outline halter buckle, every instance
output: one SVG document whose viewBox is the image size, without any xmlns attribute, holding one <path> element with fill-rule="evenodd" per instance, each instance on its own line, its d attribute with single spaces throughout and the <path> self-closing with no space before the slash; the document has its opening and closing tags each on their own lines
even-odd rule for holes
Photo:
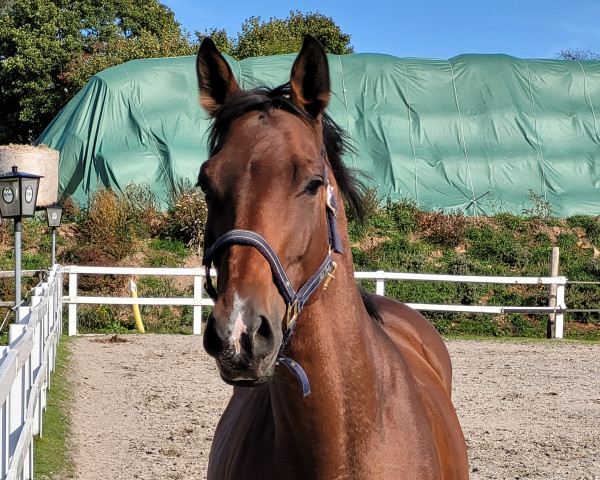
<svg viewBox="0 0 600 480">
<path fill-rule="evenodd" d="M 331 271 L 327 273 L 325 280 L 324 278 L 323 287 L 323 291 L 326 291 L 331 280 L 335 279 L 334 275 L 336 271 L 337 267 L 337 262 L 333 261 L 332 264 L 332 269 Z"/>
<path fill-rule="evenodd" d="M 292 327 L 296 320 L 298 313 L 298 300 L 296 300 L 293 304 L 289 305 L 287 309 L 286 320 L 286 325 L 288 330 Z"/>
</svg>

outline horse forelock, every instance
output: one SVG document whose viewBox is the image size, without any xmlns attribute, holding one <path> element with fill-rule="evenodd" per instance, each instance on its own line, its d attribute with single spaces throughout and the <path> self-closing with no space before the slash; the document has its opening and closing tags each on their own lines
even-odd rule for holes
<svg viewBox="0 0 600 480">
<path fill-rule="evenodd" d="M 228 133 L 234 121 L 246 113 L 257 110 L 267 116 L 272 110 L 280 109 L 304 119 L 308 122 L 315 121 L 311 116 L 291 99 L 291 90 L 288 83 L 272 89 L 263 87 L 250 90 L 240 91 L 233 95 L 222 106 L 215 117 L 209 131 L 209 153 L 211 157 L 219 151 L 227 140 Z M 354 214 L 357 218 L 362 219 L 364 211 L 364 199 L 365 185 L 357 177 L 358 172 L 347 167 L 343 160 L 343 155 L 353 149 L 348 142 L 348 137 L 344 130 L 334 122 L 328 114 L 322 114 L 323 138 L 329 162 L 341 193 Z"/>
</svg>

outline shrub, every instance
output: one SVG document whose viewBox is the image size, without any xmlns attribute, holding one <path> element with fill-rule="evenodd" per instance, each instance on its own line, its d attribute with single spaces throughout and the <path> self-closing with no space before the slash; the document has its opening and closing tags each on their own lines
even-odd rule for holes
<svg viewBox="0 0 600 480">
<path fill-rule="evenodd" d="M 45 218 L 43 220 L 39 214 L 34 218 L 23 220 L 22 243 L 23 250 L 30 248 L 37 248 L 40 246 L 44 239 L 49 239 L 51 235 L 48 235 L 48 229 Z M 48 248 L 47 252 L 49 252 Z"/>
<path fill-rule="evenodd" d="M 451 247 L 459 245 L 463 238 L 466 225 L 466 219 L 460 210 L 454 210 L 449 213 L 445 213 L 441 211 L 431 213 L 421 212 L 417 212 L 416 217 L 416 221 L 419 227 L 424 233 L 428 239 L 437 244 Z"/>
<path fill-rule="evenodd" d="M 136 235 L 141 237 L 149 235 L 154 237 L 163 233 L 165 228 L 165 217 L 161 211 L 159 202 L 154 192 L 148 184 L 137 185 L 135 184 L 129 184 L 125 189 L 122 195 L 126 203 L 127 215 L 131 218 L 133 231 Z"/>
<path fill-rule="evenodd" d="M 204 230 L 207 213 L 207 208 L 204 195 L 190 185 L 189 181 L 181 181 L 171 192 L 169 198 L 170 203 L 168 225 L 166 230 L 169 235 L 185 243 L 187 247 L 198 249 L 203 245 L 204 237 Z"/>
<path fill-rule="evenodd" d="M 80 333 L 127 333 L 136 330 L 135 322 L 132 315 L 126 313 L 127 307 L 106 305 L 81 305 L 78 309 L 78 329 Z M 131 311 L 131 307 L 127 310 Z"/>
<path fill-rule="evenodd" d="M 359 241 L 366 237 L 374 223 L 381 219 L 381 214 L 380 205 L 382 201 L 382 197 L 377 197 L 377 188 L 374 188 L 365 190 L 363 206 L 363 215 L 361 220 L 355 214 L 354 209 L 349 206 L 347 202 L 345 204 L 345 210 L 347 215 L 349 236 L 352 242 Z"/>
<path fill-rule="evenodd" d="M 532 208 L 524 208 L 522 211 L 523 216 L 526 218 L 532 219 L 536 218 L 541 219 L 549 219 L 552 215 L 552 206 L 550 202 L 530 189 L 528 199 L 532 204 Z"/>
<path fill-rule="evenodd" d="M 576 235 L 569 233 L 560 233 L 557 239 L 557 245 L 562 249 L 568 249 L 574 247 L 577 243 L 578 240 Z"/>
<path fill-rule="evenodd" d="M 114 256 L 118 261 L 134 251 L 134 232 L 129 203 L 125 197 L 107 189 L 99 189 L 93 194 L 80 231 L 83 241 L 106 253 Z"/>
<path fill-rule="evenodd" d="M 503 227 L 510 231 L 517 231 L 525 225 L 525 221 L 521 218 L 511 214 L 505 213 L 501 213 L 494 216 L 494 219 Z"/>
<path fill-rule="evenodd" d="M 190 252 L 188 248 L 181 241 L 168 238 L 165 239 L 154 239 L 151 243 L 146 255 L 147 259 L 145 263 L 151 267 L 178 267 Z"/>
<path fill-rule="evenodd" d="M 82 245 L 66 250 L 59 259 L 60 262 L 66 264 L 77 264 L 89 266 L 110 266 L 115 264 L 115 257 L 104 251 L 92 246 L 86 245 Z M 82 275 L 79 280 L 79 287 L 82 291 L 90 293 L 114 292 L 116 290 L 123 287 L 123 280 L 120 276 L 108 275 Z"/>
<path fill-rule="evenodd" d="M 468 228 L 464 231 L 466 236 L 471 242 L 468 252 L 474 258 L 496 265 L 501 262 L 505 263 L 512 267 L 523 267 L 528 261 L 530 254 L 528 247 L 520 242 L 516 242 L 513 237 L 505 232 L 494 231 L 490 226 L 484 226 L 479 228 Z"/>
<path fill-rule="evenodd" d="M 5 219 L 0 217 L 0 243 L 4 244 L 11 243 L 14 234 L 12 226 L 14 221 Z"/>
<path fill-rule="evenodd" d="M 408 234 L 416 230 L 418 226 L 417 223 L 416 216 L 419 211 L 415 202 L 410 199 L 405 199 L 393 203 L 388 200 L 385 210 L 386 215 L 391 221 L 392 227 L 400 234 Z"/>
<path fill-rule="evenodd" d="M 600 247 L 600 217 L 592 217 L 588 216 L 579 215 L 567 218 L 567 224 L 571 227 L 580 227 L 584 229 L 589 240 L 592 243 L 598 247 Z"/>
<path fill-rule="evenodd" d="M 80 222 L 83 218 L 83 210 L 81 206 L 70 196 L 63 196 L 59 202 L 59 203 L 63 208 L 61 222 L 63 224 L 73 222 Z"/>
</svg>

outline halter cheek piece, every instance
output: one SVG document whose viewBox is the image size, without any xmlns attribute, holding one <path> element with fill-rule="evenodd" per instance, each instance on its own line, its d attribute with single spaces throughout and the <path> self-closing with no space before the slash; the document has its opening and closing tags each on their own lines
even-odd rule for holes
<svg viewBox="0 0 600 480">
<path fill-rule="evenodd" d="M 330 183 L 324 146 L 321 153 L 325 166 L 325 182 L 327 190 L 327 219 L 329 250 L 324 260 L 313 275 L 296 292 L 275 252 L 264 237 L 252 231 L 235 229 L 227 232 L 218 238 L 209 248 L 205 248 L 203 259 L 203 264 L 206 270 L 206 290 L 210 297 L 216 302 L 218 294 L 210 278 L 210 270 L 215 258 L 227 248 L 233 245 L 251 246 L 255 248 L 262 254 L 269 264 L 273 275 L 273 280 L 287 306 L 286 323 L 286 331 L 277 358 L 277 363 L 285 365 L 297 376 L 301 384 L 303 398 L 311 394 L 310 385 L 306 374 L 300 365 L 282 354 L 285 349 L 295 328 L 297 317 L 310 297 L 322 283 L 324 290 L 332 279 L 337 265 L 333 260 L 332 252 L 343 253 L 341 242 L 337 227 L 337 201 L 334 190 Z"/>
</svg>

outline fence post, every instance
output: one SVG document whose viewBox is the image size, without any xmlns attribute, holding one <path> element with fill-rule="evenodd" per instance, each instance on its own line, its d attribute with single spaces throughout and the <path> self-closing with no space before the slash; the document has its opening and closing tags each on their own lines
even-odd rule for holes
<svg viewBox="0 0 600 480">
<path fill-rule="evenodd" d="M 559 312 L 555 314 L 555 338 L 563 339 L 564 330 L 564 312 Z M 557 285 L 556 301 L 558 306 L 564 305 L 565 301 L 565 284 Z"/>
<path fill-rule="evenodd" d="M 194 276 L 193 293 L 194 297 L 193 318 L 193 334 L 201 334 L 203 308 L 202 304 L 203 298 L 203 288 L 202 281 L 204 273 L 202 268 L 195 270 L 197 270 Z"/>
<path fill-rule="evenodd" d="M 381 296 L 385 295 L 385 281 L 383 277 L 385 272 L 379 269 L 376 273 L 377 276 L 376 281 L 376 294 Z"/>
<path fill-rule="evenodd" d="M 68 320 L 68 336 L 73 336 L 77 334 L 77 304 L 75 300 L 77 296 L 78 285 L 77 284 L 78 280 L 78 276 L 74 266 L 72 266 L 69 275 L 69 297 Z"/>
<path fill-rule="evenodd" d="M 551 264 L 551 277 L 557 277 L 559 272 L 559 247 L 552 247 Z M 547 332 L 547 338 L 557 338 L 556 326 L 557 318 L 557 314 L 552 313 L 548 315 Z M 557 307 L 557 298 L 558 284 L 550 284 L 550 293 L 548 306 L 553 307 Z M 564 303 L 564 290 L 563 293 L 563 300 L 560 304 Z M 561 318 L 565 315 L 561 313 Z M 560 338 L 562 338 L 562 331 Z"/>
<path fill-rule="evenodd" d="M 17 353 L 17 359 L 16 366 L 17 368 L 15 380 L 12 385 L 10 391 L 9 416 L 9 455 L 13 458 L 19 438 L 19 433 L 26 420 L 26 408 L 27 393 L 29 388 L 27 374 L 29 357 L 25 360 L 19 359 L 19 353 Z M 9 327 L 9 346 L 12 347 L 26 331 L 26 325 L 20 324 L 11 324 Z M 20 307 L 22 312 L 25 307 Z"/>
<path fill-rule="evenodd" d="M 53 326 L 56 321 L 56 324 L 58 329 L 57 334 L 59 340 L 63 332 L 63 267 L 58 267 L 56 271 L 55 281 L 56 283 L 56 295 L 54 300 L 55 302 L 55 316 L 53 320 Z M 53 362 L 52 371 L 54 371 L 54 360 Z"/>
</svg>

